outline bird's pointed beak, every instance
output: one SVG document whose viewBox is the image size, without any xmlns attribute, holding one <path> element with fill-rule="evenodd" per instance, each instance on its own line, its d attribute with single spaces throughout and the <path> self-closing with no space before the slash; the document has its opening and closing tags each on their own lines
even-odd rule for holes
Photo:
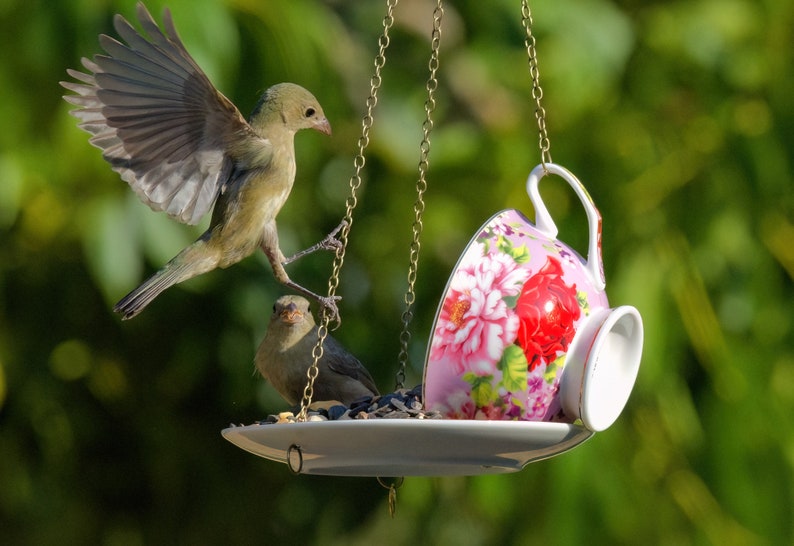
<svg viewBox="0 0 794 546">
<path fill-rule="evenodd" d="M 332 130 L 330 124 L 326 117 L 320 117 L 316 119 L 312 128 L 326 135 L 332 135 Z"/>
<path fill-rule="evenodd" d="M 288 324 L 295 324 L 301 321 L 303 317 L 303 313 L 299 310 L 295 304 L 291 303 L 281 311 L 281 320 Z"/>
</svg>

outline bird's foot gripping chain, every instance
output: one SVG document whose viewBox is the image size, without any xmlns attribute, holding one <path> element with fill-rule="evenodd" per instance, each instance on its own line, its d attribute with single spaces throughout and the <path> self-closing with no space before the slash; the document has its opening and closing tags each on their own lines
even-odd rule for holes
<svg viewBox="0 0 794 546">
<path fill-rule="evenodd" d="M 324 313 L 328 313 L 329 322 L 337 325 L 334 329 L 341 323 L 341 317 L 338 310 L 337 301 L 342 300 L 341 296 L 321 296 L 317 298 L 323 309 L 320 316 Z"/>
<path fill-rule="evenodd" d="M 322 317 L 322 313 L 327 313 L 329 318 L 329 323 L 336 323 L 337 325 L 341 323 L 341 319 L 336 301 L 342 300 L 341 296 L 322 296 L 307 289 L 288 279 L 284 284 L 288 287 L 316 301 L 321 305 L 322 309 L 319 316 Z"/>
<path fill-rule="evenodd" d="M 287 258 L 285 258 L 282 264 L 289 264 L 304 256 L 319 250 L 335 251 L 335 252 L 342 248 L 342 242 L 335 237 L 341 230 L 347 226 L 347 221 L 343 220 L 340 224 L 322 240 L 316 244 L 306 249 L 300 251 Z"/>
</svg>

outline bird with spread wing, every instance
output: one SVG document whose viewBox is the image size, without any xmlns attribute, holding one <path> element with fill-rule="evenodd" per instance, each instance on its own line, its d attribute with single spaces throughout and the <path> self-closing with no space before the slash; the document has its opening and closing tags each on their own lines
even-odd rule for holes
<svg viewBox="0 0 794 546">
<path fill-rule="evenodd" d="M 262 248 L 278 282 L 322 304 L 337 319 L 336 297 L 323 297 L 291 281 L 283 266 L 306 253 L 319 249 L 336 250 L 340 244 L 334 237 L 344 223 L 321 242 L 287 259 L 279 248 L 276 217 L 290 194 L 296 174 L 294 136 L 300 129 L 313 129 L 329 136 L 332 130 L 320 104 L 309 91 L 293 83 L 280 83 L 265 90 L 247 122 L 233 103 L 216 89 L 185 48 L 176 31 L 169 10 L 164 10 L 164 33 L 142 3 L 137 4 L 137 16 L 148 39 L 118 14 L 113 25 L 125 44 L 109 36 L 99 35 L 100 44 L 107 54 L 81 60 L 88 73 L 70 69 L 67 73 L 78 81 L 60 84 L 77 94 L 63 97 L 78 108 L 71 113 L 80 120 L 79 127 L 91 134 L 90 143 L 101 149 L 105 160 L 152 210 L 165 212 L 182 223 L 195 224 L 212 208 L 210 226 L 201 236 L 113 307 L 126 319 L 137 315 L 166 288 L 219 267 L 227 268 Z"/>
</svg>

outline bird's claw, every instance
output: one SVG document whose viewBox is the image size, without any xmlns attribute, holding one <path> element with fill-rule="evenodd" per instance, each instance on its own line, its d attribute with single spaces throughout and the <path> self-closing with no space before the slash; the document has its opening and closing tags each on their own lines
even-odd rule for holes
<svg viewBox="0 0 794 546">
<path fill-rule="evenodd" d="M 343 243 L 335 237 L 340 231 L 348 225 L 347 221 L 343 219 L 339 225 L 322 240 L 309 248 L 302 250 L 287 258 L 285 258 L 282 264 L 288 264 L 306 255 L 314 252 L 320 250 L 332 251 L 337 252 L 343 248 Z"/>
<path fill-rule="evenodd" d="M 328 234 L 323 240 L 318 243 L 318 250 L 323 250 L 336 252 L 342 248 L 343 246 L 342 242 L 333 235 L 335 234 Z"/>
<path fill-rule="evenodd" d="M 316 298 L 321 307 L 321 314 L 328 317 L 329 323 L 336 323 L 337 325 L 341 323 L 341 317 L 338 310 L 337 301 L 342 300 L 341 296 L 319 296 Z"/>
<path fill-rule="evenodd" d="M 348 225 L 347 221 L 343 219 L 340 224 L 321 241 L 316 245 L 318 250 L 324 250 L 337 252 L 343 248 L 343 243 L 336 237 L 338 233 Z"/>
</svg>

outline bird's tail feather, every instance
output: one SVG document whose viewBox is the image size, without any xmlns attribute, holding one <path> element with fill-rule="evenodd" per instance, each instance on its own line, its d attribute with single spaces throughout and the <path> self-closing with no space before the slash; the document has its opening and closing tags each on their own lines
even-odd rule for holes
<svg viewBox="0 0 794 546">
<path fill-rule="evenodd" d="M 204 271 L 195 271 L 194 264 L 181 262 L 174 259 L 119 301 L 114 307 L 114 311 L 121 314 L 123 320 L 132 318 L 139 313 L 160 294 L 168 288 L 192 277 Z"/>
</svg>

